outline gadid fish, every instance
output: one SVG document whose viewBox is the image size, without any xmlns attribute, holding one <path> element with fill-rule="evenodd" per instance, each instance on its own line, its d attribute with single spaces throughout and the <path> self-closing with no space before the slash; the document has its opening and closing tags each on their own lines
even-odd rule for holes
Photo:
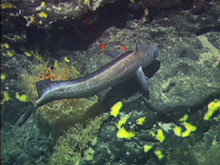
<svg viewBox="0 0 220 165">
<path fill-rule="evenodd" d="M 146 67 L 156 60 L 159 54 L 158 48 L 152 45 L 140 45 L 136 47 L 136 50 L 126 52 L 121 54 L 115 51 L 109 55 L 115 56 L 115 58 L 109 63 L 105 65 L 96 71 L 88 75 L 88 76 L 76 79 L 64 81 L 52 81 L 46 80 L 37 82 L 36 87 L 37 85 L 37 90 L 40 97 L 36 102 L 34 108 L 29 110 L 18 120 L 17 124 L 22 125 L 28 118 L 32 113 L 36 111 L 36 109 L 43 105 L 56 100 L 75 98 L 81 98 L 91 96 L 96 94 L 100 91 L 107 88 L 112 87 L 121 83 L 133 76 L 136 75 L 139 82 L 142 87 L 145 91 L 148 91 L 148 79 L 145 75 L 142 68 Z"/>
</svg>

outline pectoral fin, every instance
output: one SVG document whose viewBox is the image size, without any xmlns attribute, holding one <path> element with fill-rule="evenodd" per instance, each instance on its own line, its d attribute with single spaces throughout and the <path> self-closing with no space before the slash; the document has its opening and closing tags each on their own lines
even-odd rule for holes
<svg viewBox="0 0 220 165">
<path fill-rule="evenodd" d="M 111 51 L 107 51 L 106 54 L 111 57 L 114 58 L 118 57 L 118 55 L 119 57 L 121 53 L 116 50 L 109 50 Z"/>
<path fill-rule="evenodd" d="M 139 82 L 142 88 L 147 92 L 148 92 L 148 88 L 150 83 L 149 82 L 149 78 L 146 76 L 145 75 L 143 71 L 142 67 L 139 67 L 137 71 L 136 70 L 136 75 Z"/>
</svg>

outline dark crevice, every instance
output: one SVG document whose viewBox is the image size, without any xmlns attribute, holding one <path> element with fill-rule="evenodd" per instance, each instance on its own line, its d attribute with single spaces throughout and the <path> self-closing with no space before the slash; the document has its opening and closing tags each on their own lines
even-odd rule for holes
<svg viewBox="0 0 220 165">
<path fill-rule="evenodd" d="M 95 41 L 102 35 L 105 30 L 109 28 L 114 26 L 118 28 L 125 28 L 127 23 L 129 20 L 140 19 L 147 16 L 144 15 L 144 10 L 149 9 L 149 12 L 147 20 L 152 22 L 152 20 L 177 14 L 182 10 L 189 10 L 192 6 L 192 0 L 184 1 L 179 2 L 181 3 L 174 3 L 174 5 L 158 4 L 154 1 L 147 0 L 138 2 L 134 4 L 131 3 L 130 0 L 121 0 L 114 3 L 110 3 L 105 5 L 97 10 L 93 12 L 84 13 L 81 17 L 73 20 L 59 20 L 52 25 L 50 29 L 41 28 L 37 25 L 28 27 L 25 26 L 26 22 L 24 18 L 16 19 L 18 18 L 4 18 L 7 17 L 3 15 L 3 19 L 13 23 L 14 28 L 10 27 L 4 23 L 2 33 L 9 35 L 10 33 L 14 34 L 25 33 L 28 39 L 24 42 L 13 43 L 13 48 L 18 52 L 22 50 L 21 48 L 30 49 L 38 49 L 43 52 L 47 51 L 51 52 L 52 56 L 57 56 L 56 52 L 61 49 L 65 49 L 73 51 L 85 50 Z M 214 27 L 208 26 L 193 32 L 197 35 L 200 35 L 212 31 L 219 31 L 220 27 L 218 26 Z M 179 30 L 183 30 L 182 28 Z"/>
<path fill-rule="evenodd" d="M 86 50 L 90 44 L 91 44 L 108 28 L 114 26 L 118 28 L 124 28 L 128 20 L 140 18 L 144 13 L 144 8 L 140 8 L 137 10 L 135 10 L 129 6 L 130 0 L 122 0 L 111 4 L 107 4 L 103 7 L 94 12 L 84 13 L 80 18 L 72 20 L 67 20 L 61 21 L 54 23 L 52 29 L 40 29 L 37 27 L 33 27 L 27 28 L 27 37 L 28 39 L 25 45 L 29 48 L 33 48 L 33 45 L 41 50 L 48 50 L 54 52 L 60 49 L 66 49 L 74 51 L 81 50 Z"/>
<path fill-rule="evenodd" d="M 220 32 L 220 24 L 219 26 L 213 27 L 207 27 L 200 29 L 194 33 L 197 35 L 197 36 L 205 34 L 209 32 Z"/>
</svg>

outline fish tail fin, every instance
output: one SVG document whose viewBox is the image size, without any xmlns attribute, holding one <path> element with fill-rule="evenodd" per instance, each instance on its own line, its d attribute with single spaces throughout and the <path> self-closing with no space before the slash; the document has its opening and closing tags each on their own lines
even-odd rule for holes
<svg viewBox="0 0 220 165">
<path fill-rule="evenodd" d="M 21 126 L 27 121 L 33 112 L 35 112 L 35 108 L 29 108 L 18 120 L 16 123 L 16 125 L 20 127 Z"/>
<path fill-rule="evenodd" d="M 36 84 L 36 86 L 39 98 L 49 87 L 50 87 L 53 82 L 54 81 L 44 80 L 42 81 L 38 81 Z"/>
</svg>

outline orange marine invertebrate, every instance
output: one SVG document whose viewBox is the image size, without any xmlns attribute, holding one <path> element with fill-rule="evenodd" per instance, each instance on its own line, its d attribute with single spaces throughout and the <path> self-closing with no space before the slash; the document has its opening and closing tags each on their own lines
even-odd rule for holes
<svg viewBox="0 0 220 165">
<path fill-rule="evenodd" d="M 39 79 L 40 80 L 55 80 L 55 73 L 53 68 L 52 67 L 48 67 L 45 71 L 45 72 L 40 74 Z"/>
</svg>

